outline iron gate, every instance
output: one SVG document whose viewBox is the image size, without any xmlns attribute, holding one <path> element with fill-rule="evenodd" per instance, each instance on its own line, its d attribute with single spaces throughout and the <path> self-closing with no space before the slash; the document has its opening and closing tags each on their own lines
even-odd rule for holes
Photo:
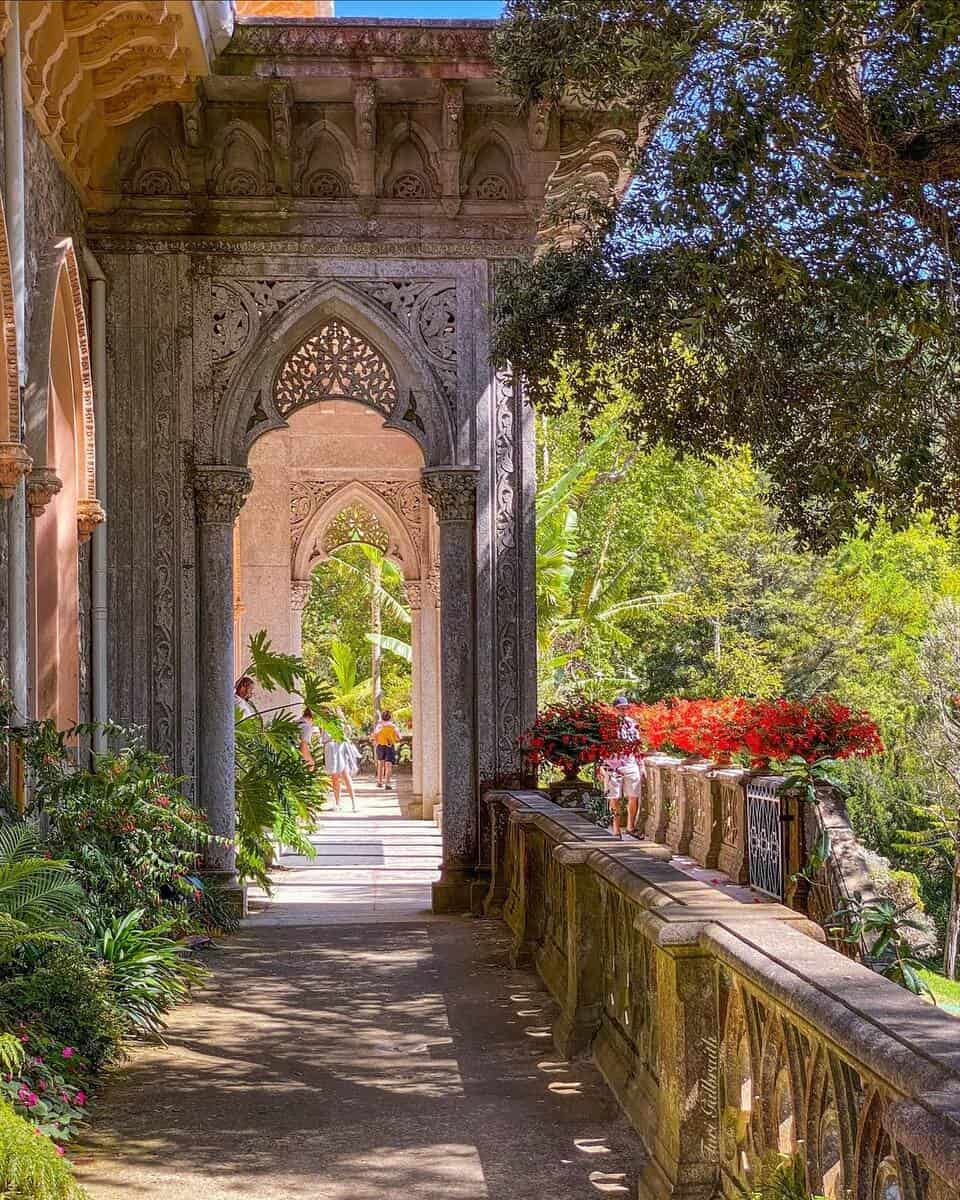
<svg viewBox="0 0 960 1200">
<path fill-rule="evenodd" d="M 779 900 L 784 898 L 784 846 L 781 804 L 778 794 L 780 781 L 756 779 L 747 783 L 747 841 L 750 883 L 753 888 Z"/>
</svg>

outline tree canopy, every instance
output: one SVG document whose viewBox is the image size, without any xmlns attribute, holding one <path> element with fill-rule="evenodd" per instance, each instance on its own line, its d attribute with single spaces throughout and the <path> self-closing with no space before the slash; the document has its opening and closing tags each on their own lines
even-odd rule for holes
<svg viewBox="0 0 960 1200">
<path fill-rule="evenodd" d="M 522 371 L 531 399 L 548 411 L 575 406 L 594 414 L 613 396 L 625 399 L 621 417 L 629 432 L 701 454 L 746 441 L 770 475 L 782 515 L 810 544 L 830 543 L 881 506 L 892 521 L 907 521 L 919 502 L 942 514 L 953 509 L 960 472 L 957 418 L 960 383 L 955 274 L 960 268 L 960 5 L 947 0 L 510 0 L 496 50 L 503 79 L 524 104 L 570 100 L 587 106 L 628 108 L 641 131 L 633 184 L 619 206 L 591 223 L 579 244 L 523 265 L 498 288 L 495 355 Z"/>
</svg>

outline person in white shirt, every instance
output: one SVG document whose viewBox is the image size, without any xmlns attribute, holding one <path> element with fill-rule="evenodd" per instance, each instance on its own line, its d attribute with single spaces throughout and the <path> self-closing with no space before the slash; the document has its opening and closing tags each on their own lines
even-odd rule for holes
<svg viewBox="0 0 960 1200">
<path fill-rule="evenodd" d="M 633 754 L 619 754 L 606 759 L 602 762 L 602 770 L 605 786 L 605 796 L 612 813 L 612 832 L 615 837 L 622 838 L 621 823 L 626 815 L 626 833 L 635 836 L 639 804 L 644 775 L 644 762 Z M 624 714 L 620 724 L 619 736 L 626 741 L 637 740 L 637 730 L 635 722 Z M 613 706 L 619 709 L 626 709 L 629 703 L 625 697 L 617 697 L 613 702 Z"/>
<path fill-rule="evenodd" d="M 238 679 L 235 688 L 234 699 L 235 707 L 240 710 L 244 718 L 258 715 L 251 699 L 254 688 L 254 680 L 250 677 L 245 675 Z"/>
</svg>

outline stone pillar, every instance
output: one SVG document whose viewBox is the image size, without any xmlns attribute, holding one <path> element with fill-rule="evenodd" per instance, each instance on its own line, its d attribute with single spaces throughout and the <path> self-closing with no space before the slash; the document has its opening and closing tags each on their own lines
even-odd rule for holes
<svg viewBox="0 0 960 1200">
<path fill-rule="evenodd" d="M 431 570 L 428 575 L 427 588 L 423 593 L 424 603 L 421 614 L 421 641 L 423 650 L 421 676 L 421 689 L 424 731 L 423 764 L 424 817 L 434 817 L 442 792 L 442 749 L 440 667 L 441 658 L 440 641 L 440 606 L 439 573 Z"/>
<path fill-rule="evenodd" d="M 440 525 L 440 631 L 441 655 L 443 860 L 440 880 L 433 887 L 433 907 L 438 912 L 470 910 L 476 874 L 478 843 L 476 676 L 476 605 L 475 502 L 478 474 L 477 468 L 440 467 L 423 470 L 424 485 Z"/>
<path fill-rule="evenodd" d="M 234 525 L 253 481 L 248 469 L 228 466 L 197 467 L 194 482 L 198 531 L 198 569 L 199 577 L 198 798 L 206 814 L 212 834 L 232 839 L 235 832 L 234 626 L 233 543 Z M 222 874 L 227 885 L 235 883 L 235 846 L 212 842 L 206 850 L 207 866 Z"/>
<path fill-rule="evenodd" d="M 290 637 L 289 644 L 291 653 L 298 656 L 302 654 L 302 629 L 303 613 L 310 597 L 312 583 L 311 579 L 301 580 L 292 579 L 290 585 Z"/>
<path fill-rule="evenodd" d="M 422 586 L 420 581 L 404 580 L 404 594 L 411 613 L 412 689 L 412 787 L 414 803 L 418 816 L 423 816 L 423 752 L 424 742 L 423 731 L 422 671 L 423 665 L 422 613 Z"/>
</svg>

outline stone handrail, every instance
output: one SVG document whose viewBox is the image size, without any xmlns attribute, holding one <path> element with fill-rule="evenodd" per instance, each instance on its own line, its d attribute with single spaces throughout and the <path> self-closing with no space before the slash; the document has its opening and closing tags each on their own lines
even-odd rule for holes
<svg viewBox="0 0 960 1200">
<path fill-rule="evenodd" d="M 756 1187 L 761 1165 L 776 1153 L 801 1156 L 809 1192 L 859 1200 L 939 1200 L 960 1195 L 960 1029 L 955 1019 L 824 945 L 820 927 L 774 901 L 744 904 L 672 868 L 669 849 L 649 842 L 616 840 L 575 811 L 559 808 L 540 792 L 498 791 L 487 794 L 492 836 L 492 878 L 485 911 L 504 918 L 512 934 L 513 959 L 536 967 L 560 1007 L 552 1032 L 559 1052 L 569 1057 L 590 1052 L 649 1151 L 641 1173 L 640 1196 L 649 1200 L 682 1195 L 706 1200 Z"/>
<path fill-rule="evenodd" d="M 690 763 L 661 753 L 646 756 L 646 776 L 638 822 L 647 840 L 667 845 L 675 854 L 688 855 L 706 869 L 719 869 L 740 885 L 749 883 L 749 850 L 747 828 L 747 786 L 752 777 L 762 784 L 779 784 L 781 776 L 753 776 L 741 767 L 719 767 L 710 762 Z M 785 903 L 823 922 L 836 910 L 846 907 L 856 895 L 867 901 L 875 895 L 863 848 L 850 825 L 843 800 L 829 788 L 819 788 L 816 807 L 789 797 L 782 798 L 784 853 Z M 831 850 L 829 859 L 808 878 L 799 873 L 806 871 L 809 855 L 822 829 L 829 833 Z"/>
</svg>

